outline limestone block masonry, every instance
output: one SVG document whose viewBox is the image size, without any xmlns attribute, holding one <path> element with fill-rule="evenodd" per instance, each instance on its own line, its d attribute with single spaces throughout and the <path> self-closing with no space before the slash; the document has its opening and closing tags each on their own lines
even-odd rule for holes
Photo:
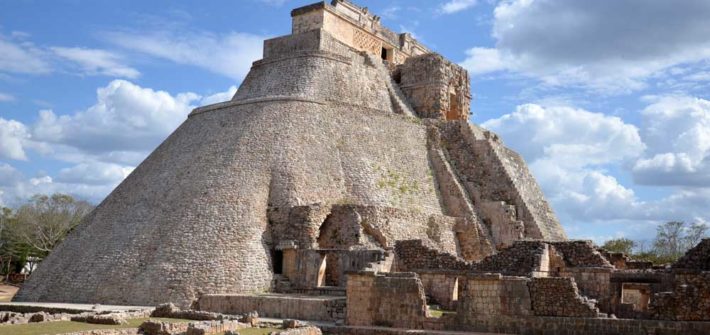
<svg viewBox="0 0 710 335">
<path fill-rule="evenodd" d="M 470 98 L 468 73 L 462 68 L 435 54 L 407 34 L 397 34 L 381 26 L 378 16 L 345 0 L 299 7 L 292 12 L 292 34 L 265 41 L 263 59 L 256 61 L 231 101 L 198 108 L 110 194 L 40 265 L 16 296 L 15 300 L 134 305 L 155 305 L 171 301 L 185 308 L 202 296 L 271 292 L 278 281 L 281 288 L 289 286 L 281 271 L 294 272 L 292 256 L 307 255 L 318 262 L 311 283 L 344 285 L 342 266 L 332 256 L 362 250 L 383 251 L 404 240 L 421 239 L 465 264 L 496 254 L 519 239 L 566 240 L 565 234 L 521 157 L 505 147 L 496 135 L 468 123 Z M 284 254 L 283 245 L 292 245 Z"/>
</svg>

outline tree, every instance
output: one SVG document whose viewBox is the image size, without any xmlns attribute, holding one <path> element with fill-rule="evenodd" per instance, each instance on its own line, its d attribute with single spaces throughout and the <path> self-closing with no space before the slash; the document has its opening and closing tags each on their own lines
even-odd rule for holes
<svg viewBox="0 0 710 335">
<path fill-rule="evenodd" d="M 44 195 L 35 195 L 27 204 L 23 205 L 15 212 L 15 223 L 10 225 L 9 239 L 13 245 L 13 253 L 24 253 L 25 257 L 32 256 L 43 258 L 60 242 L 64 239 L 67 233 L 79 224 L 82 220 L 94 207 L 87 202 L 76 200 L 71 196 L 63 194 L 54 194 L 50 196 Z"/>
<path fill-rule="evenodd" d="M 706 237 L 709 229 L 708 225 L 703 223 L 695 223 L 688 225 L 681 221 L 671 221 L 658 226 L 655 238 L 648 249 L 646 241 L 635 241 L 624 238 L 609 240 L 604 243 L 603 248 L 609 251 L 616 252 L 623 252 L 631 256 L 631 258 L 642 261 L 649 261 L 655 264 L 665 264 L 674 262 L 690 249 L 699 243 L 702 239 Z"/>
<path fill-rule="evenodd" d="M 670 221 L 657 227 L 657 234 L 654 243 L 654 250 L 656 254 L 662 257 L 668 257 L 674 259 L 676 259 L 681 256 L 684 251 L 683 234 L 685 223 L 681 221 Z"/>
<path fill-rule="evenodd" d="M 631 255 L 633 251 L 637 244 L 637 243 L 630 239 L 624 238 L 619 238 L 606 241 L 602 247 L 603 248 L 608 251 L 618 253 L 623 253 L 627 255 Z"/>
</svg>

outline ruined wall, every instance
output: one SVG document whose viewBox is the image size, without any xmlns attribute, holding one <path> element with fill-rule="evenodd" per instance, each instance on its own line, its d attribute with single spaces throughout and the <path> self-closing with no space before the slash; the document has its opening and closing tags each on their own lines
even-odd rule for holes
<svg viewBox="0 0 710 335">
<path fill-rule="evenodd" d="M 506 277 L 499 274 L 484 274 L 476 275 L 472 274 L 462 278 L 465 282 L 464 287 L 459 298 L 459 302 L 457 310 L 457 322 L 467 324 L 469 319 L 484 318 L 497 318 L 501 316 L 522 316 L 531 315 L 531 296 L 528 290 L 529 279 L 521 277 Z"/>
<path fill-rule="evenodd" d="M 400 78 L 399 85 L 419 116 L 423 118 L 433 118 L 447 120 L 468 120 L 470 111 L 470 83 L 467 71 L 460 66 L 445 59 L 440 55 L 433 53 L 409 58 L 397 68 L 395 75 Z"/>
<path fill-rule="evenodd" d="M 358 273 L 350 273 L 347 286 L 347 311 L 346 324 L 355 326 L 360 325 L 370 325 L 403 328 L 421 328 L 422 321 L 426 318 L 427 309 L 423 287 L 417 275 L 413 273 L 402 273 L 380 274 L 362 272 Z"/>
<path fill-rule="evenodd" d="M 345 318 L 346 301 L 344 297 L 337 298 L 333 297 L 312 296 L 308 297 L 302 296 L 270 295 L 271 294 L 255 295 L 227 294 L 208 294 L 200 297 L 196 305 L 198 310 L 225 314 L 242 315 L 255 311 L 261 316 L 277 318 L 294 318 L 302 320 L 333 321 Z"/>
<path fill-rule="evenodd" d="M 458 253 L 458 235 L 466 226 L 465 219 L 423 213 L 417 210 L 411 210 L 382 206 L 367 206 L 352 204 L 334 204 L 330 205 L 314 204 L 313 205 L 284 208 L 270 207 L 269 212 L 270 234 L 268 238 L 270 244 L 275 245 L 281 241 L 294 240 L 300 248 L 332 248 L 379 249 L 392 248 L 398 240 L 417 238 L 425 240 L 440 250 L 454 254 Z M 382 189 L 391 188 L 380 179 L 378 183 Z M 389 175 L 385 177 L 392 179 Z"/>
<path fill-rule="evenodd" d="M 426 244 L 421 240 L 408 240 L 404 241 L 397 241 L 395 248 L 396 257 L 395 262 L 397 271 L 405 272 L 405 271 L 428 270 L 440 269 L 441 270 L 468 270 L 472 269 L 472 265 L 464 260 L 449 253 L 442 252 L 436 248 Z"/>
<path fill-rule="evenodd" d="M 686 273 L 676 273 L 674 279 L 675 283 L 672 292 L 661 292 L 653 295 L 649 308 L 652 315 L 655 319 L 685 321 L 710 321 L 710 272 L 688 272 Z"/>
<path fill-rule="evenodd" d="M 461 285 L 459 282 L 459 278 L 462 274 L 462 272 L 449 271 L 434 271 L 418 270 L 417 273 L 419 276 L 423 286 L 426 295 L 430 304 L 438 304 L 445 310 L 455 310 L 458 302 Z"/>
<path fill-rule="evenodd" d="M 541 317 L 537 316 L 519 317 L 506 317 L 502 316 L 497 318 L 471 319 L 466 325 L 460 325 L 454 329 L 478 332 L 532 335 L 544 334 L 549 335 L 593 335 L 608 334 L 641 335 L 657 334 L 672 335 L 702 335 L 710 333 L 710 323 L 704 322 L 680 322 L 666 321 L 598 318 Z"/>
<path fill-rule="evenodd" d="M 530 294 L 532 302 L 532 310 L 534 315 L 541 316 L 585 317 L 597 317 L 599 312 L 594 303 L 586 298 L 580 295 L 576 284 L 574 280 L 570 278 L 558 278 L 549 277 L 545 278 L 532 278 L 530 285 Z"/>
<path fill-rule="evenodd" d="M 476 271 L 485 272 L 497 272 L 505 275 L 520 276 L 529 276 L 540 269 L 542 265 L 542 256 L 546 247 L 543 242 L 533 241 L 518 241 L 510 247 L 501 251 L 497 254 L 488 257 L 473 265 Z"/>
<path fill-rule="evenodd" d="M 675 269 L 681 269 L 705 271 L 710 271 L 710 237 L 702 240 L 699 244 L 695 246 L 673 264 L 671 265 Z"/>
</svg>

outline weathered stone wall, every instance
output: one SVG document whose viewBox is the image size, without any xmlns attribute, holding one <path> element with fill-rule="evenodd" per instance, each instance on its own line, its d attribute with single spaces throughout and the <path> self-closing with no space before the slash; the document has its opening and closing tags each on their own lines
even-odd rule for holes
<svg viewBox="0 0 710 335">
<path fill-rule="evenodd" d="M 467 71 L 460 66 L 445 59 L 440 55 L 432 53 L 408 58 L 404 63 L 398 67 L 395 76 L 400 78 L 399 85 L 419 116 L 425 118 L 433 118 L 447 120 L 468 120 L 470 111 L 470 83 Z"/>
<path fill-rule="evenodd" d="M 459 278 L 462 274 L 461 272 L 447 271 L 424 271 L 418 270 L 417 273 L 419 276 L 423 286 L 426 295 L 430 304 L 437 304 L 446 310 L 455 310 L 459 299 L 460 287 Z"/>
<path fill-rule="evenodd" d="M 463 121 L 440 122 L 439 127 L 448 157 L 450 162 L 477 208 L 479 216 L 490 226 L 502 225 L 502 227 L 490 230 L 508 231 L 520 221 L 524 226 L 523 237 L 531 239 L 558 240 L 566 240 L 566 235 L 541 191 L 521 157 L 511 150 L 504 147 L 496 135 Z M 515 215 L 518 220 L 496 220 L 499 216 L 496 211 L 492 213 L 482 206 L 485 202 L 502 202 L 515 206 Z M 510 245 L 512 241 L 495 241 L 496 245 Z"/>
<path fill-rule="evenodd" d="M 256 310 L 260 316 L 279 318 L 293 318 L 303 320 L 326 321 L 333 321 L 345 318 L 346 298 L 322 296 L 293 296 L 274 294 L 208 294 L 200 297 L 197 303 L 198 310 L 227 314 L 245 314 Z"/>
<path fill-rule="evenodd" d="M 370 325 L 403 328 L 421 328 L 422 322 L 426 318 L 427 310 L 424 291 L 420 280 L 416 274 L 410 273 L 377 274 L 370 272 L 362 272 L 358 273 L 350 273 L 347 286 L 347 310 L 346 325 Z"/>
<path fill-rule="evenodd" d="M 587 297 L 598 301 L 598 307 L 604 312 L 608 312 L 610 309 L 610 296 L 611 284 L 610 279 L 612 270 L 607 268 L 568 268 L 558 275 L 564 277 L 573 278 L 581 294 Z"/>
<path fill-rule="evenodd" d="M 576 240 L 574 241 L 552 242 L 549 243 L 555 247 L 555 249 L 563 255 L 565 262 L 568 267 L 596 267 L 613 269 L 613 265 L 596 249 L 592 241 L 584 240 Z"/>
<path fill-rule="evenodd" d="M 678 273 L 674 276 L 675 283 L 673 291 L 656 293 L 651 299 L 649 309 L 653 317 L 657 319 L 667 320 L 688 321 L 710 321 L 710 272 L 690 272 L 686 273 Z"/>
<path fill-rule="evenodd" d="M 351 204 L 336 204 L 330 205 L 314 204 L 289 208 L 269 207 L 270 243 L 277 246 L 280 241 L 294 241 L 299 248 L 330 248 L 383 249 L 393 247 L 397 240 L 417 238 L 425 240 L 444 252 L 458 253 L 457 248 L 458 243 L 456 235 L 466 223 L 466 219 L 424 213 L 420 211 L 381 206 L 367 206 Z"/>
<path fill-rule="evenodd" d="M 348 1 L 337 0 L 329 4 L 322 2 L 294 9 L 291 14 L 292 18 L 292 34 L 298 34 L 317 29 L 325 30 L 350 47 L 380 57 L 383 49 L 387 52 L 385 59 L 394 64 L 401 64 L 410 56 L 425 54 L 430 52 L 427 48 L 407 34 L 397 34 L 380 24 L 380 18 L 370 13 L 366 8 L 360 7 Z"/>
<path fill-rule="evenodd" d="M 497 272 L 505 275 L 520 276 L 530 276 L 534 272 L 538 271 L 542 264 L 542 256 L 546 248 L 545 243 L 537 241 L 519 241 L 514 243 L 511 247 L 504 249 L 497 254 L 485 258 L 474 265 L 475 270 L 481 272 Z"/>
<path fill-rule="evenodd" d="M 580 295 L 575 281 L 571 278 L 539 277 L 541 278 L 532 278 L 530 285 L 530 295 L 532 303 L 532 310 L 534 315 L 541 316 L 585 317 L 597 317 L 599 312 L 594 303 L 586 298 Z"/>
<path fill-rule="evenodd" d="M 459 302 L 457 310 L 457 322 L 466 324 L 468 318 L 496 318 L 500 316 L 522 316 L 531 315 L 531 294 L 529 293 L 528 286 L 530 279 L 522 277 L 506 277 L 499 274 L 483 274 L 479 275 L 469 275 L 462 278 L 465 282 L 464 287 L 459 298 Z"/>
<path fill-rule="evenodd" d="M 697 245 L 690 250 L 671 266 L 675 269 L 700 270 L 701 271 L 710 271 L 710 238 L 704 239 Z"/>
<path fill-rule="evenodd" d="M 466 325 L 459 325 L 456 329 L 469 331 L 529 335 L 543 334 L 548 335 L 595 335 L 608 334 L 641 335 L 657 334 L 672 335 L 702 335 L 710 333 L 710 322 L 684 322 L 599 318 L 549 317 L 532 316 L 524 317 L 510 317 L 500 316 L 495 318 L 470 319 Z"/>
<path fill-rule="evenodd" d="M 395 248 L 395 252 L 396 256 L 395 261 L 397 271 L 406 272 L 406 271 L 429 270 L 439 269 L 442 270 L 472 270 L 472 265 L 462 259 L 451 254 L 440 251 L 430 245 L 426 245 L 424 241 L 420 240 L 407 240 L 405 241 L 397 241 Z"/>
</svg>

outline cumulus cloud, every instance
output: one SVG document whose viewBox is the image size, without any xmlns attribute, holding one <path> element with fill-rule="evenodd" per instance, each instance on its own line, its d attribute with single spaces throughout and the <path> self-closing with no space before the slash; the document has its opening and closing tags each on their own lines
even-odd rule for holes
<svg viewBox="0 0 710 335">
<path fill-rule="evenodd" d="M 206 32 L 181 32 L 160 31 L 152 33 L 132 32 L 111 32 L 104 35 L 111 42 L 121 47 L 155 57 L 169 60 L 179 64 L 197 66 L 218 74 L 227 76 L 237 80 L 242 80 L 250 68 L 252 62 L 261 57 L 262 45 L 264 37 L 251 34 L 234 32 L 223 34 L 217 34 Z"/>
<path fill-rule="evenodd" d="M 174 96 L 164 91 L 156 91 L 149 88 L 143 88 L 125 80 L 116 80 L 97 90 L 97 102 L 86 110 L 70 115 L 56 115 L 51 109 L 39 112 L 39 119 L 32 129 L 36 140 L 57 144 L 67 145 L 92 153 L 115 151 L 146 151 L 153 148 L 182 122 L 193 107 L 191 103 L 199 99 L 199 95 L 192 93 L 182 93 Z"/>
<path fill-rule="evenodd" d="M 6 120 L 0 117 L 0 157 L 17 160 L 26 160 L 27 158 L 25 151 L 26 144 L 30 137 L 30 133 L 25 125 L 14 120 Z"/>
<path fill-rule="evenodd" d="M 680 2 L 656 1 L 646 1 L 641 5 L 633 0 L 598 1 L 506 0 L 499 3 L 494 12 L 493 36 L 496 40 L 496 48 L 507 69 L 538 78 L 551 85 L 564 85 L 579 84 L 604 91 L 625 91 L 643 88 L 650 76 L 675 65 L 696 62 L 710 58 L 710 26 L 706 24 L 710 11 L 710 2 L 703 0 L 692 0 Z M 470 66 L 487 60 L 489 54 L 471 53 L 464 63 Z M 493 66 L 492 71 L 501 69 Z"/>
<path fill-rule="evenodd" d="M 102 75 L 115 77 L 132 78 L 136 78 L 140 75 L 139 71 L 122 63 L 122 58 L 115 54 L 104 50 L 73 47 L 72 48 L 62 47 L 54 47 L 50 49 L 58 56 L 74 63 L 81 69 L 83 74 L 92 75 Z"/>
<path fill-rule="evenodd" d="M 686 96 L 646 97 L 648 104 L 641 113 L 642 127 L 637 127 L 615 117 L 571 107 L 530 104 L 518 106 L 514 112 L 486 121 L 481 125 L 498 133 L 508 145 L 524 156 L 537 180 L 565 226 L 573 229 L 581 224 L 593 223 L 615 234 L 639 234 L 651 237 L 656 223 L 672 220 L 684 220 L 690 222 L 710 222 L 710 164 L 710 101 Z M 673 186 L 669 195 L 644 199 L 634 190 L 637 184 Z M 627 185 L 616 177 L 625 173 L 632 173 L 635 184 Z"/>
<path fill-rule="evenodd" d="M 100 185 L 111 184 L 116 184 L 120 182 L 128 176 L 132 172 L 133 168 L 129 166 L 124 166 L 117 164 L 93 161 L 79 164 L 68 168 L 61 169 L 56 179 L 58 182 L 78 184 Z"/>
<path fill-rule="evenodd" d="M 228 101 L 232 99 L 235 94 L 237 90 L 237 86 L 231 86 L 227 91 L 216 93 L 212 95 L 205 97 L 201 100 L 201 104 L 206 105 L 211 104 Z"/>
<path fill-rule="evenodd" d="M 223 92 L 218 92 L 204 97 L 198 94 L 190 92 L 175 94 L 143 87 L 124 80 L 115 80 L 97 89 L 96 102 L 88 108 L 71 114 L 59 115 L 50 110 L 41 110 L 35 123 L 27 125 L 14 120 L 0 119 L 0 158 L 23 160 L 28 158 L 27 152 L 31 150 L 47 159 L 57 161 L 66 166 L 52 173 L 27 176 L 8 164 L 0 162 L 0 204 L 10 204 L 27 198 L 36 193 L 64 192 L 97 202 L 105 196 L 129 174 L 139 162 L 184 120 L 195 106 L 230 100 L 237 88 L 233 86 Z"/>
<path fill-rule="evenodd" d="M 467 9 L 476 5 L 477 0 L 451 0 L 441 5 L 440 9 L 441 13 L 450 14 L 462 11 Z"/>
<path fill-rule="evenodd" d="M 474 47 L 466 51 L 467 58 L 461 65 L 467 69 L 472 75 L 482 74 L 505 70 L 507 67 L 504 60 L 502 59 L 498 50 L 494 48 L 486 48 Z"/>
<path fill-rule="evenodd" d="M 615 164 L 638 157 L 645 148 L 637 128 L 616 117 L 565 106 L 543 106 L 535 104 L 526 104 L 520 106 L 512 113 L 484 122 L 483 126 L 499 134 L 509 146 L 520 152 L 530 164 L 532 171 L 554 207 L 564 211 L 559 215 L 567 222 L 572 218 L 576 220 L 597 220 L 603 218 L 625 216 L 624 211 L 638 204 L 633 190 L 624 187 L 613 177 L 604 172 L 603 165 Z"/>
<path fill-rule="evenodd" d="M 51 68 L 50 63 L 46 60 L 46 56 L 44 52 L 33 44 L 15 36 L 15 38 L 7 38 L 0 34 L 0 72 L 18 73 L 27 74 L 45 74 L 51 72 Z"/>
<path fill-rule="evenodd" d="M 686 96 L 666 96 L 657 98 L 642 111 L 643 122 L 642 133 L 645 141 L 649 147 L 646 157 L 638 160 L 633 167 L 634 179 L 637 183 L 650 185 L 698 186 L 710 186 L 710 101 L 698 98 Z"/>
<path fill-rule="evenodd" d="M 603 164 L 639 155 L 645 148 L 637 128 L 616 117 L 565 106 L 543 106 L 535 104 L 525 104 L 517 107 L 515 112 L 484 122 L 483 126 L 497 132 L 508 143 L 528 159 L 533 161 L 544 157 L 557 159 L 569 165 Z"/>
</svg>

